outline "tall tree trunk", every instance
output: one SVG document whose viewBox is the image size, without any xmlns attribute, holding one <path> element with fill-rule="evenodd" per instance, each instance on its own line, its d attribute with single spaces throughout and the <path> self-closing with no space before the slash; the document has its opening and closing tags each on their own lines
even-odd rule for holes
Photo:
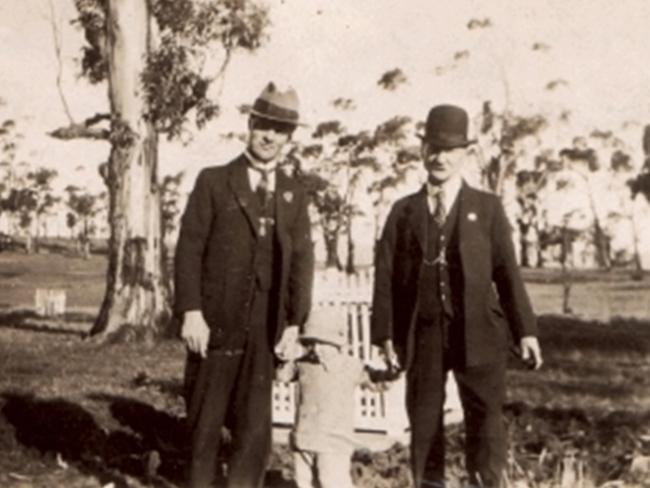
<svg viewBox="0 0 650 488">
<path fill-rule="evenodd" d="M 590 181 L 587 176 L 583 176 L 587 188 L 590 207 L 593 217 L 593 224 L 594 228 L 593 233 L 593 242 L 596 252 L 596 262 L 599 268 L 603 268 L 609 270 L 611 267 L 610 252 L 608 238 L 604 231 L 599 218 Z"/>
<path fill-rule="evenodd" d="M 345 270 L 347 274 L 356 274 L 355 253 L 355 244 L 352 235 L 352 223 L 351 218 L 348 224 L 347 237 L 347 249 L 346 266 Z"/>
<path fill-rule="evenodd" d="M 639 280 L 643 278 L 643 268 L 639 248 L 639 237 L 638 233 L 635 207 L 635 203 L 636 197 L 632 201 L 631 212 L 630 216 L 633 235 L 633 258 L 634 266 L 633 279 L 637 279 Z"/>
<path fill-rule="evenodd" d="M 594 218 L 594 242 L 596 249 L 597 265 L 601 268 L 608 270 L 611 268 L 610 252 L 609 239 L 603 230 L 599 218 Z"/>
<path fill-rule="evenodd" d="M 159 189 L 157 183 L 157 137 L 154 128 L 144 117 L 146 105 L 141 78 L 150 44 L 150 16 L 147 0 L 109 0 L 107 27 L 109 74 L 109 97 L 112 117 L 111 148 L 108 171 L 110 235 L 106 292 L 99 315 L 91 332 L 103 337 L 138 338 L 151 338 L 158 334 L 169 318 L 168 294 L 164 285 L 162 271 L 161 212 Z"/>
<path fill-rule="evenodd" d="M 571 289 L 573 283 L 568 261 L 570 256 L 573 257 L 572 248 L 572 240 L 566 227 L 563 227 L 561 231 L 561 255 L 560 259 L 561 263 L 561 270 L 563 295 L 562 304 L 562 314 L 569 314 L 573 313 L 570 303 Z"/>
<path fill-rule="evenodd" d="M 34 251 L 34 243 L 31 231 L 28 230 L 26 234 L 25 245 L 25 250 L 27 254 L 32 254 Z"/>
<path fill-rule="evenodd" d="M 491 158 L 484 174 L 485 178 L 485 183 L 487 188 L 495 193 L 498 185 L 499 175 L 501 171 L 501 160 L 502 156 L 497 156 Z"/>
<path fill-rule="evenodd" d="M 338 225 L 328 225 L 327 220 L 323 226 L 323 234 L 326 257 L 325 262 L 326 268 L 334 268 L 338 270 L 342 270 L 342 267 L 338 252 L 338 238 L 339 234 L 338 229 Z"/>
</svg>

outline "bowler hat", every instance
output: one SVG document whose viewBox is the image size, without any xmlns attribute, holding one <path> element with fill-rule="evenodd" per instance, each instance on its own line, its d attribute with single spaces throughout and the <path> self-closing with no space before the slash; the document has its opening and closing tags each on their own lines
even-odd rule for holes
<svg viewBox="0 0 650 488">
<path fill-rule="evenodd" d="M 347 317 L 343 308 L 334 306 L 321 306 L 312 310 L 303 330 L 300 340 L 303 341 L 314 340 L 340 346 L 347 344 Z"/>
<path fill-rule="evenodd" d="M 458 106 L 450 105 L 439 105 L 433 107 L 429 112 L 426 122 L 424 135 L 418 136 L 432 146 L 438 148 L 449 149 L 459 147 L 465 147 L 477 141 L 468 139 L 468 116 L 466 111 Z"/>
<path fill-rule="evenodd" d="M 297 94 L 293 88 L 289 87 L 284 91 L 279 90 L 273 82 L 270 81 L 255 101 L 252 107 L 247 107 L 247 112 L 257 117 L 294 125 L 305 125 L 299 122 L 299 102 Z"/>
</svg>

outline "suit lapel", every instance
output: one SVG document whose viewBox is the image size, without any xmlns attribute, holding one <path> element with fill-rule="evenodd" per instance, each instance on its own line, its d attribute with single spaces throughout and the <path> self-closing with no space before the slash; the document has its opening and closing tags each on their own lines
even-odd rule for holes
<svg viewBox="0 0 650 488">
<path fill-rule="evenodd" d="M 459 200 L 458 213 L 459 250 L 461 257 L 461 261 L 465 263 L 469 262 L 472 253 L 470 249 L 478 237 L 476 233 L 477 231 L 477 219 L 480 212 L 480 208 L 481 204 L 478 192 L 469 187 L 464 180 L 458 195 Z"/>
<path fill-rule="evenodd" d="M 291 185 L 287 176 L 282 170 L 278 169 L 276 173 L 275 204 L 276 233 L 281 244 L 284 245 L 284 241 L 287 234 L 287 215 L 290 210 L 289 206 L 293 204 L 294 193 L 291 189 Z"/>
<path fill-rule="evenodd" d="M 246 216 L 252 229 L 253 234 L 257 237 L 259 230 L 260 209 L 258 200 L 255 194 L 251 189 L 247 173 L 247 162 L 245 156 L 240 156 L 231 169 L 229 176 L 229 185 L 234 194 L 237 201 L 240 207 Z"/>
<path fill-rule="evenodd" d="M 415 194 L 411 202 L 410 216 L 409 219 L 412 230 L 417 239 L 422 251 L 425 252 L 427 244 L 427 227 L 428 211 L 426 187 L 423 187 L 421 191 Z"/>
<path fill-rule="evenodd" d="M 447 217 L 444 224 L 442 228 L 442 232 L 447 242 L 449 242 L 451 235 L 455 228 L 458 224 L 460 211 L 459 212 L 461 197 L 461 191 L 459 190 L 458 194 L 449 210 Z"/>
</svg>

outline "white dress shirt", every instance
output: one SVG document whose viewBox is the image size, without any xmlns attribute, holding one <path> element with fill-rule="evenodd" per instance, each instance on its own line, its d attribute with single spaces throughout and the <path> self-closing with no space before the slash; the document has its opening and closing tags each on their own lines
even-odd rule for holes
<svg viewBox="0 0 650 488">
<path fill-rule="evenodd" d="M 259 184 L 262 178 L 261 172 L 265 170 L 268 174 L 268 184 L 267 189 L 271 192 L 275 192 L 276 180 L 275 171 L 277 167 L 277 161 L 272 161 L 265 163 L 260 163 L 247 151 L 245 151 L 245 155 L 248 161 L 247 171 L 249 183 L 252 191 L 256 191 Z"/>
<path fill-rule="evenodd" d="M 462 185 L 462 178 L 459 176 L 452 176 L 440 185 L 443 192 L 446 215 L 448 215 L 456 199 Z M 426 199 L 430 214 L 434 214 L 436 203 L 435 196 L 438 192 L 438 188 L 428 181 L 427 181 L 426 185 L 428 198 Z"/>
</svg>

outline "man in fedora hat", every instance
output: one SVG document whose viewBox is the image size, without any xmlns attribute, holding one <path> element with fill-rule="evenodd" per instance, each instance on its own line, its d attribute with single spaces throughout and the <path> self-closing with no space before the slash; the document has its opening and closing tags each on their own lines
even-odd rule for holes
<svg viewBox="0 0 650 488">
<path fill-rule="evenodd" d="M 446 375 L 451 369 L 456 379 L 464 413 L 466 433 L 466 465 L 472 486 L 502 486 L 506 457 L 506 438 L 502 417 L 502 407 L 505 395 L 505 374 L 509 334 L 517 341 L 521 356 L 535 369 L 542 364 L 535 318 L 516 262 L 508 220 L 497 196 L 469 187 L 459 175 L 468 155 L 467 147 L 476 142 L 467 138 L 468 116 L 462 108 L 450 104 L 433 107 L 428 115 L 421 150 L 427 181 L 421 190 L 396 202 L 390 212 L 377 249 L 372 321 L 372 341 L 383 348 L 388 362 L 394 367 L 406 369 L 407 392 L 406 403 L 411 426 L 411 464 L 416 487 L 444 487 L 444 452 L 443 409 Z"/>
<path fill-rule="evenodd" d="M 298 98 L 293 88 L 282 92 L 269 82 L 250 110 L 248 140 L 245 152 L 226 165 L 207 167 L 199 173 L 182 218 L 175 260 L 175 310 L 182 318 L 181 336 L 188 348 L 186 375 L 187 417 L 191 433 L 191 457 L 189 469 L 189 487 L 211 487 L 217 475 L 216 465 L 222 427 L 226 424 L 231 433 L 232 447 L 227 470 L 227 487 L 243 488 L 262 486 L 271 444 L 271 392 L 274 373 L 274 351 L 283 360 L 297 343 L 298 327 L 305 321 L 309 311 L 313 276 L 313 254 L 306 195 L 296 181 L 277 169 L 282 150 L 299 123 Z"/>
</svg>

